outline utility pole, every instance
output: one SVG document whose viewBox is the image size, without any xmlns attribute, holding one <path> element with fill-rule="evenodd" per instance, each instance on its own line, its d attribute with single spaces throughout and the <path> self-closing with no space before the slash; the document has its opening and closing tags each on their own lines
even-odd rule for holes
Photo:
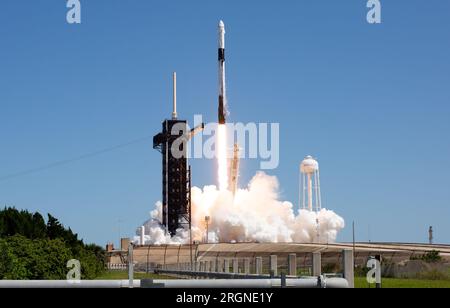
<svg viewBox="0 0 450 308">
<path fill-rule="evenodd" d="M 129 288 L 133 288 L 134 286 L 134 258 L 133 254 L 134 254 L 133 248 L 133 243 L 130 242 L 128 248 L 128 272 L 129 284 Z"/>
<path fill-rule="evenodd" d="M 429 244 L 432 245 L 433 245 L 434 236 L 433 235 L 433 228 L 431 225 L 429 228 Z"/>
<path fill-rule="evenodd" d="M 355 252 L 356 248 L 355 233 L 355 223 L 353 220 L 352 224 L 352 228 L 353 240 L 353 264 L 354 262 L 353 266 L 355 266 Z"/>
</svg>

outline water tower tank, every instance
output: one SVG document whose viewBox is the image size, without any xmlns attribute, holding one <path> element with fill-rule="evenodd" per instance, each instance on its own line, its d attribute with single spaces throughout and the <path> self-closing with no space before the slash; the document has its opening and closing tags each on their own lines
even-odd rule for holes
<svg viewBox="0 0 450 308">
<path fill-rule="evenodd" d="M 312 174 L 315 172 L 319 170 L 319 165 L 317 161 L 311 156 L 307 156 L 302 162 L 300 166 L 300 171 L 305 174 Z"/>
</svg>

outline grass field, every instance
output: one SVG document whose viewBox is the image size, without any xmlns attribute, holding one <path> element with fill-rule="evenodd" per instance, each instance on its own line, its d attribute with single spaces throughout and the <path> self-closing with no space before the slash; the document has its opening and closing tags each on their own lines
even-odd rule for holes
<svg viewBox="0 0 450 308">
<path fill-rule="evenodd" d="M 107 271 L 102 275 L 96 278 L 96 280 L 121 280 L 128 279 L 128 272 L 124 271 Z M 166 276 L 149 273 L 150 274 L 142 273 L 134 273 L 134 279 L 173 279 L 173 277 Z"/>
<path fill-rule="evenodd" d="M 382 283 L 382 288 L 450 288 L 450 280 L 430 280 L 408 279 L 403 279 L 383 278 Z M 366 278 L 359 277 L 355 277 L 355 288 L 369 288 Z M 376 286 L 372 285 L 370 287 L 373 288 Z"/>
</svg>

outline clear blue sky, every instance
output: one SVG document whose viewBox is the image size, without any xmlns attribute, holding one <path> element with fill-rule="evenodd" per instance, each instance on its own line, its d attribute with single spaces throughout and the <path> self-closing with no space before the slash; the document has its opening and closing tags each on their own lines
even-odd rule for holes
<svg viewBox="0 0 450 308">
<path fill-rule="evenodd" d="M 171 72 L 177 70 L 179 82 L 179 114 L 191 121 L 194 114 L 202 113 L 207 121 L 215 121 L 217 106 L 217 21 L 222 18 L 227 24 L 227 77 L 232 121 L 279 122 L 281 126 L 281 165 L 271 173 L 279 177 L 283 199 L 296 202 L 298 193 L 298 164 L 307 153 L 319 157 L 324 206 L 335 210 L 346 219 L 347 225 L 338 240 L 351 241 L 351 220 L 357 221 L 357 240 L 368 240 L 377 241 L 426 242 L 428 226 L 434 225 L 436 242 L 450 243 L 450 2 L 443 0 L 382 1 L 382 25 L 369 25 L 366 21 L 366 1 L 210 1 L 128 1 L 110 0 L 82 1 L 82 25 L 66 24 L 66 1 L 46 1 L 4 0 L 0 6 L 0 177 L 95 151 L 157 133 L 163 119 L 170 114 L 171 90 Z M 84 160 L 0 182 L 0 204 L 52 214 L 79 233 L 86 241 L 101 244 L 117 240 L 120 226 L 122 235 L 130 235 L 145 220 L 161 193 L 160 156 L 149 140 Z M 215 183 L 214 161 L 205 160 L 192 161 L 195 186 Z M 258 161 L 243 161 L 242 181 L 247 182 L 257 170 Z"/>
</svg>

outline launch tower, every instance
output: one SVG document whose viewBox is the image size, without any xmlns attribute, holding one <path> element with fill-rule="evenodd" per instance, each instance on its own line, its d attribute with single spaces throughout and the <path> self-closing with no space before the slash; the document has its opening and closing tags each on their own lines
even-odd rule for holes
<svg viewBox="0 0 450 308">
<path fill-rule="evenodd" d="M 191 223 L 190 186 L 190 168 L 187 163 L 187 142 L 188 138 L 186 137 L 187 121 L 178 119 L 176 108 L 176 73 L 173 74 L 173 108 L 172 119 L 166 119 L 162 124 L 162 132 L 153 137 L 153 148 L 159 150 L 162 155 L 162 222 L 168 235 L 174 236 L 179 228 L 190 228 Z M 175 144 L 177 154 L 172 149 Z M 178 141 L 183 140 L 183 142 Z"/>
</svg>

